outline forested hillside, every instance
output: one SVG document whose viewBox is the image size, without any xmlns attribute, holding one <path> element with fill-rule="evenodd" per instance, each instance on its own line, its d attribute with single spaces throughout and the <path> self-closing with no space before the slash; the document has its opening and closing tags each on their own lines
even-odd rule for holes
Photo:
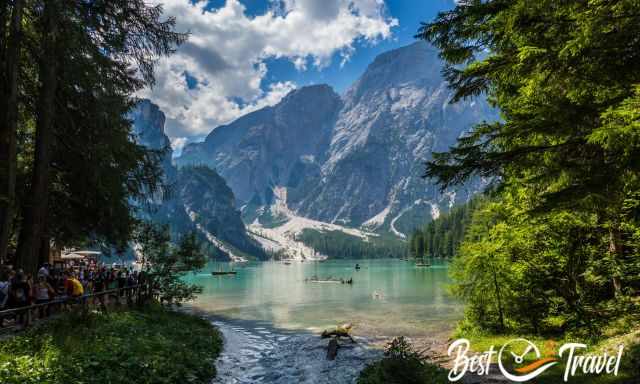
<svg viewBox="0 0 640 384">
<path fill-rule="evenodd" d="M 462 205 L 454 206 L 451 210 L 425 225 L 424 227 L 413 232 L 408 243 L 410 255 L 415 258 L 432 257 L 449 259 L 455 256 L 464 238 L 466 229 L 470 223 L 473 212 L 483 203 L 484 199 L 480 197 L 477 197 Z"/>
<path fill-rule="evenodd" d="M 391 258 L 403 257 L 406 253 L 406 243 L 392 236 L 371 237 L 365 241 L 361 238 L 347 234 L 341 231 L 334 231 L 320 232 L 316 230 L 308 229 L 304 229 L 297 239 L 318 252 L 332 258 L 352 259 Z"/>
</svg>

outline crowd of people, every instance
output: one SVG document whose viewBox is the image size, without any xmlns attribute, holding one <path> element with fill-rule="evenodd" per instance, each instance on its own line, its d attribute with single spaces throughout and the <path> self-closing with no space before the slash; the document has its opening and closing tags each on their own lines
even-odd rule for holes
<svg viewBox="0 0 640 384">
<path fill-rule="evenodd" d="M 36 276 L 25 273 L 19 269 L 14 269 L 9 266 L 0 266 L 0 311 L 8 309 L 25 307 L 34 304 L 42 304 L 58 299 L 65 299 L 69 298 L 80 299 L 90 294 L 121 288 L 131 287 L 136 285 L 140 282 L 142 275 L 127 268 L 103 265 L 99 266 L 95 265 L 71 268 L 66 268 L 44 264 L 38 271 Z M 43 306 L 40 312 L 40 317 L 48 315 L 48 307 Z M 0 319 L 0 327 L 5 320 Z M 20 317 L 15 320 L 21 322 Z"/>
</svg>

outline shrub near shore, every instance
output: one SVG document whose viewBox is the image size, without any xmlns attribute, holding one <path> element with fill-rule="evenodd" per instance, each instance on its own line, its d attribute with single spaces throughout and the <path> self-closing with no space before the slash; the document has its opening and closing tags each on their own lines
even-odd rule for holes
<svg viewBox="0 0 640 384">
<path fill-rule="evenodd" d="M 447 382 L 447 375 L 446 370 L 430 363 L 426 362 L 421 354 L 415 351 L 409 342 L 403 336 L 395 339 L 388 345 L 383 359 L 368 366 L 362 371 L 357 382 L 359 384 L 414 384 L 443 383 Z"/>
<path fill-rule="evenodd" d="M 91 313 L 84 317 L 68 315 L 0 342 L 0 382 L 5 384 L 52 383 L 177 383 L 209 383 L 216 373 L 214 363 L 222 348 L 222 339 L 217 329 L 204 319 L 167 310 L 158 306 L 151 306 L 138 310 L 126 310 L 107 313 Z"/>
</svg>

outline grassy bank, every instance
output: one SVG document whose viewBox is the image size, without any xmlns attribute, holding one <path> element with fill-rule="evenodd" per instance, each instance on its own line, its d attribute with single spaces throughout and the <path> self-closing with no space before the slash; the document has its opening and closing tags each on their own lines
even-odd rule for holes
<svg viewBox="0 0 640 384">
<path fill-rule="evenodd" d="M 220 334 L 209 322 L 190 315 L 169 311 L 156 306 L 139 309 L 90 314 L 86 316 L 70 315 L 53 320 L 44 325 L 0 342 L 0 383 L 49 383 L 54 384 L 61 383 L 208 383 L 215 375 L 214 361 L 222 349 L 222 340 Z"/>
</svg>

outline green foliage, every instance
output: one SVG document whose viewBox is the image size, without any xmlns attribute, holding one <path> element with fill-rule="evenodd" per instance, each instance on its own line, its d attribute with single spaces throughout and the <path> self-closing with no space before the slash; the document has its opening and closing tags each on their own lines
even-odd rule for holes
<svg viewBox="0 0 640 384">
<path fill-rule="evenodd" d="M 194 233 L 189 233 L 182 236 L 177 246 L 173 245 L 168 227 L 159 227 L 146 223 L 142 223 L 137 231 L 136 238 L 142 258 L 143 272 L 152 289 L 152 294 L 160 298 L 161 302 L 180 304 L 181 302 L 194 299 L 195 295 L 203 291 L 200 286 L 186 283 L 182 278 L 186 273 L 202 269 L 205 265 L 207 260 L 201 249 Z"/>
<path fill-rule="evenodd" d="M 366 367 L 362 372 L 357 382 L 359 384 L 416 384 L 443 383 L 447 381 L 447 375 L 445 370 L 437 366 L 425 362 L 424 357 L 414 350 L 407 340 L 403 337 L 396 338 L 388 345 L 383 359 Z"/>
<path fill-rule="evenodd" d="M 159 167 L 161 152 L 149 150 L 133 141 L 131 122 L 126 116 L 137 101 L 133 96 L 140 89 L 153 84 L 153 65 L 158 58 L 172 53 L 175 47 L 185 40 L 186 35 L 174 32 L 175 19 L 170 18 L 163 20 L 161 7 L 149 5 L 139 0 L 129 1 L 117 0 L 86 3 L 68 3 L 60 7 L 62 36 L 59 43 L 57 104 L 54 119 L 54 133 L 56 140 L 52 142 L 53 161 L 56 165 L 51 171 L 49 231 L 61 245 L 89 238 L 124 249 L 136 225 L 134 201 L 144 201 L 150 195 L 157 192 L 162 171 Z M 30 59 L 37 60 L 37 50 Z"/>
<path fill-rule="evenodd" d="M 466 314 L 468 320 L 485 330 L 556 334 L 569 332 L 588 337 L 600 336 L 604 326 L 614 318 L 638 311 L 638 302 L 631 297 L 638 288 L 638 276 L 640 265 L 637 258 L 612 259 L 600 252 L 608 243 L 608 232 L 595 230 L 596 215 L 565 211 L 555 211 L 542 217 L 528 215 L 519 208 L 522 202 L 505 193 L 500 201 L 488 201 L 474 211 L 472 220 L 458 254 L 453 260 L 450 272 L 453 279 L 452 292 L 467 303 Z M 618 270 L 625 271 L 620 275 L 626 296 L 616 296 L 611 287 L 611 276 Z"/>
<path fill-rule="evenodd" d="M 222 350 L 222 339 L 220 334 L 208 321 L 189 315 L 170 311 L 157 307 L 148 307 L 140 310 L 123 311 L 89 314 L 87 318 L 67 315 L 0 342 L 0 382 L 8 384 L 71 383 L 119 384 L 132 383 L 174 383 L 178 382 L 209 383 L 215 375 L 214 361 Z"/>
<path fill-rule="evenodd" d="M 322 232 L 310 229 L 304 229 L 297 239 L 320 253 L 336 259 L 381 258 L 392 258 L 403 257 L 406 252 L 406 244 L 402 241 L 390 235 L 388 236 L 371 237 L 366 241 L 359 237 L 347 234 L 341 231 L 324 231 Z"/>
<path fill-rule="evenodd" d="M 413 232 L 409 240 L 410 253 L 414 258 L 433 257 L 451 259 L 456 254 L 461 243 L 465 235 L 465 231 L 471 220 L 471 217 L 474 211 L 483 201 L 483 197 L 476 197 L 465 204 L 454 206 L 451 210 L 425 225 L 422 230 L 417 230 Z"/>
<path fill-rule="evenodd" d="M 437 45 L 446 64 L 445 74 L 455 92 L 455 100 L 484 93 L 501 111 L 501 121 L 480 123 L 448 152 L 437 154 L 427 166 L 426 175 L 437 179 L 444 187 L 460 183 L 475 175 L 491 177 L 496 188 L 493 200 L 477 210 L 453 265 L 454 293 L 467 302 L 467 319 L 484 329 L 538 333 L 575 332 L 595 337 L 601 334 L 603 324 L 638 310 L 639 276 L 640 181 L 639 98 L 640 76 L 640 4 L 635 0 L 566 2 L 492 0 L 488 1 L 463 1 L 420 29 L 419 36 Z"/>
<path fill-rule="evenodd" d="M 435 43 L 447 63 L 445 73 L 458 99 L 485 92 L 502 111 L 503 122 L 480 124 L 449 152 L 437 155 L 429 165 L 427 174 L 438 178 L 446 185 L 459 182 L 474 174 L 501 176 L 500 183 L 509 185 L 517 181 L 533 188 L 532 192 L 541 195 L 538 204 L 551 207 L 566 206 L 583 208 L 598 204 L 609 205 L 629 177 L 638 172 L 639 163 L 630 159 L 638 155 L 637 132 L 628 122 L 632 117 L 628 107 L 633 104 L 640 79 L 638 55 L 640 44 L 636 38 L 640 21 L 639 4 L 633 0 L 615 1 L 559 2 L 548 0 L 534 2 L 493 0 L 461 2 L 454 10 L 443 13 L 432 23 L 422 27 L 419 36 Z M 611 114 L 618 115 L 615 120 L 628 128 L 611 131 L 632 156 L 621 156 L 622 151 L 601 138 L 611 123 Z"/>
<path fill-rule="evenodd" d="M 7 99 L 7 89 L 0 87 L 5 108 L 19 110 L 17 126 L 12 132 L 4 132 L 5 120 L 1 123 L 3 136 L 16 138 L 16 153 L 8 157 L 9 168 L 17 165 L 14 208 L 9 221 L 12 239 L 22 232 L 18 245 L 13 239 L 11 245 L 19 250 L 20 265 L 35 267 L 40 237 L 44 235 L 60 246 L 90 241 L 109 247 L 126 248 L 136 224 L 134 201 L 146 201 L 149 194 L 157 192 L 161 171 L 158 167 L 159 152 L 148 150 L 135 142 L 127 115 L 138 100 L 133 96 L 142 88 L 153 85 L 153 67 L 159 58 L 171 54 L 188 36 L 174 31 L 175 19 L 163 17 L 162 7 L 151 5 L 141 0 L 99 0 L 90 2 L 28 1 L 2 3 L 0 15 L 0 62 L 4 63 L 7 45 L 19 52 L 17 86 L 20 97 L 13 101 Z M 7 33 L 8 16 L 19 3 L 24 6 L 21 39 L 13 41 Z M 41 107 L 46 94 L 55 101 Z M 3 64 L 0 78 L 6 78 Z M 34 180 L 42 181 L 35 190 Z M 3 154 L 7 149 L 0 143 Z"/>
</svg>

